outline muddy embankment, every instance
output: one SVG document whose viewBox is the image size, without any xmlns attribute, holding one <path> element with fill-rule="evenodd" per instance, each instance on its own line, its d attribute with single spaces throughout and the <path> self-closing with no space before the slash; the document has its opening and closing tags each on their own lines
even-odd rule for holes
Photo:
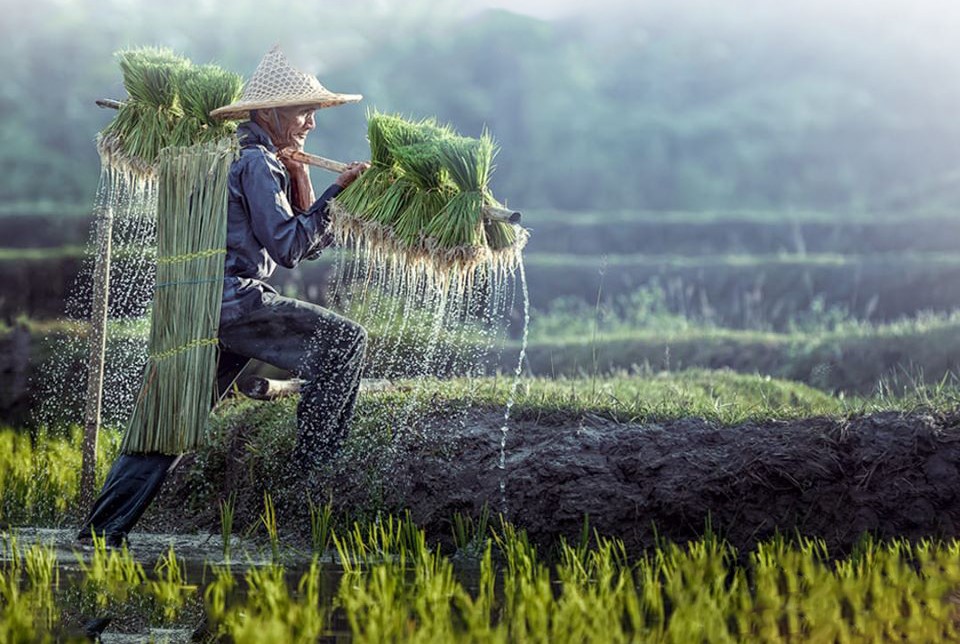
<svg viewBox="0 0 960 644">
<path fill-rule="evenodd" d="M 866 532 L 882 538 L 952 537 L 960 527 L 960 417 L 890 413 L 839 420 L 816 418 L 721 427 L 696 419 L 643 425 L 619 424 L 599 419 L 543 424 L 516 422 L 507 434 L 505 470 L 498 468 L 502 414 L 471 414 L 453 434 L 402 449 L 393 458 L 377 454 L 357 457 L 321 479 L 298 483 L 277 498 L 294 500 L 279 509 L 282 528 L 308 539 L 310 531 L 302 494 L 331 499 L 342 513 L 409 509 L 414 519 L 436 538 L 449 541 L 451 520 L 456 512 L 478 516 L 485 503 L 498 512 L 505 497 L 507 517 L 544 545 L 562 535 L 575 540 L 588 514 L 590 526 L 603 535 L 620 537 L 632 553 L 654 545 L 658 537 L 680 542 L 701 536 L 708 521 L 716 532 L 743 551 L 777 533 L 822 537 L 837 555 L 850 548 Z M 197 463 L 186 462 L 170 482 L 152 519 L 217 532 L 220 521 L 211 501 L 185 525 L 184 508 L 197 501 Z M 231 487 L 238 495 L 238 520 L 254 521 L 262 508 L 263 478 L 238 469 L 249 468 L 227 454 L 216 479 L 205 481 L 207 489 L 224 497 Z"/>
</svg>

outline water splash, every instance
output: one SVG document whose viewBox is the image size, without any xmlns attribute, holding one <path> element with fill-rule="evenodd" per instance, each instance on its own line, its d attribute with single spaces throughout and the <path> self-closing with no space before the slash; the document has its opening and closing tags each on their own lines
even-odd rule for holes
<svg viewBox="0 0 960 644">
<path fill-rule="evenodd" d="M 469 265 L 438 268 L 438 264 L 388 252 L 364 240 L 348 237 L 341 240 L 330 279 L 333 304 L 339 312 L 365 326 L 370 334 L 364 377 L 410 380 L 410 390 L 399 409 L 382 420 L 384 434 L 394 437 L 389 448 L 400 458 L 403 451 L 417 445 L 449 442 L 445 438 L 464 425 L 470 407 L 452 410 L 443 398 L 429 399 L 430 379 L 475 378 L 498 371 L 518 291 L 524 293 L 522 347 L 502 424 L 505 437 L 525 358 L 529 306 L 525 274 L 519 251 L 507 261 L 486 261 Z M 427 427 L 423 420 L 435 416 L 443 417 L 442 427 Z M 505 461 L 505 443 L 500 450 L 501 470 Z"/>
<path fill-rule="evenodd" d="M 508 517 L 508 507 L 506 497 L 506 445 L 509 428 L 510 414 L 515 403 L 515 399 L 526 357 L 526 352 L 528 341 L 529 317 L 529 294 L 525 274 L 524 266 L 521 261 L 518 267 L 523 300 L 523 325 L 521 339 L 521 346 L 517 364 L 504 412 L 503 423 L 500 429 L 501 433 L 499 461 L 498 466 L 500 473 L 499 487 L 501 496 L 501 507 L 504 517 Z"/>
<path fill-rule="evenodd" d="M 124 426 L 129 417 L 147 355 L 147 338 L 155 272 L 155 260 L 157 184 L 154 178 L 141 176 L 122 168 L 115 168 L 103 162 L 93 210 L 94 220 L 83 264 L 65 303 L 65 333 L 44 339 L 51 351 L 39 369 L 40 378 L 32 385 L 38 393 L 39 404 L 34 414 L 37 424 L 55 427 L 81 423 L 86 396 L 88 338 L 93 298 L 93 275 L 98 250 L 104 242 L 100 220 L 112 210 L 113 222 L 111 237 L 112 253 L 109 276 L 109 303 L 101 417 L 103 425 Z"/>
</svg>

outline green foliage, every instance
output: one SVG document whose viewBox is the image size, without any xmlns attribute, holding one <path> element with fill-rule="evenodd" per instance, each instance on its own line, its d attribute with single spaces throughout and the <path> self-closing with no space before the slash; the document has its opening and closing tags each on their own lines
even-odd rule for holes
<svg viewBox="0 0 960 644">
<path fill-rule="evenodd" d="M 94 613 L 128 604 L 142 601 L 142 585 L 146 579 L 143 566 L 132 557 L 125 544 L 121 549 L 107 548 L 104 537 L 93 533 L 92 540 L 93 547 L 89 560 L 77 553 L 78 565 L 85 576 L 80 589 L 80 605 L 85 612 Z"/>
<path fill-rule="evenodd" d="M 78 499 L 81 456 L 82 431 L 75 427 L 66 438 L 41 429 L 34 435 L 9 429 L 0 430 L 0 520 L 9 525 L 55 525 L 62 521 L 66 511 L 74 506 Z M 97 480 L 102 481 L 117 451 L 117 434 L 105 429 L 98 443 L 98 463 Z"/>
<path fill-rule="evenodd" d="M 896 639 L 921 633 L 931 641 L 957 636 L 950 591 L 960 580 L 960 550 L 956 543 L 868 543 L 868 558 L 831 561 L 822 542 L 807 539 L 790 546 L 780 539 L 760 544 L 743 567 L 734 550 L 711 533 L 685 546 L 666 543 L 636 562 L 629 562 L 621 542 L 596 536 L 594 547 L 574 547 L 561 542 L 558 562 L 553 567 L 542 562 L 524 532 L 504 522 L 494 536 L 502 568 L 502 600 L 494 592 L 495 576 L 489 539 L 480 566 L 478 589 L 469 594 L 452 575 L 449 562 L 417 544 L 400 546 L 394 558 L 347 571 L 338 595 L 357 641 L 481 639 L 485 641 L 713 641 L 789 641 L 797 638 L 832 641 Z"/>
<path fill-rule="evenodd" d="M 59 571 L 56 555 L 52 548 L 34 544 L 26 548 L 19 546 L 16 535 L 3 534 L 4 565 L 0 569 L 0 640 L 7 642 L 53 642 L 52 632 L 59 622 L 60 611 L 55 601 L 54 594 L 59 584 Z"/>
<path fill-rule="evenodd" d="M 209 142 L 218 140 L 231 131 L 232 126 L 210 116 L 210 112 L 217 108 L 234 102 L 240 94 L 242 86 L 242 78 L 237 74 L 223 69 L 216 65 L 207 64 L 192 67 L 179 78 L 179 101 L 184 114 L 184 122 L 189 123 L 190 134 L 183 133 L 177 138 L 182 141 L 199 142 Z"/>
<path fill-rule="evenodd" d="M 221 519 L 221 539 L 224 559 L 229 561 L 231 552 L 231 540 L 232 536 L 236 502 L 236 492 L 232 491 L 226 499 L 221 499 L 219 503 Z"/>
<path fill-rule="evenodd" d="M 312 499 L 308 499 L 308 503 L 310 515 L 311 539 L 311 550 L 314 556 L 321 557 L 326 553 L 329 548 L 332 541 L 333 517 L 333 512 L 332 503 L 327 503 L 320 507 L 315 504 Z"/>
<path fill-rule="evenodd" d="M 269 539 L 271 549 L 272 561 L 276 564 L 280 564 L 280 545 L 278 528 L 275 505 L 272 496 L 264 491 L 263 503 L 264 509 L 260 516 L 260 522 L 263 526 Z"/>
<path fill-rule="evenodd" d="M 316 642 L 325 627 L 325 613 L 319 606 L 319 567 L 315 559 L 301 578 L 295 592 L 288 588 L 283 567 L 275 564 L 260 568 L 250 567 L 244 577 L 247 592 L 243 600 L 231 602 L 227 599 L 236 583 L 229 569 L 215 569 L 216 579 L 207 589 L 206 596 L 209 616 L 215 621 L 219 635 L 237 643 L 278 642 Z"/>
<path fill-rule="evenodd" d="M 489 506 L 485 503 L 479 515 L 475 521 L 473 517 L 456 512 L 453 518 L 452 525 L 454 542 L 459 552 L 470 555 L 480 555 L 483 548 L 487 542 L 490 516 Z"/>
</svg>

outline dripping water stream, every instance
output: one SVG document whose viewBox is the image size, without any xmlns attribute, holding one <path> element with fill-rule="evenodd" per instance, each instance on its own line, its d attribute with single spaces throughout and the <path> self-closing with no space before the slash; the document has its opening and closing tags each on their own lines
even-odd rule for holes
<svg viewBox="0 0 960 644">
<path fill-rule="evenodd" d="M 525 359 L 528 339 L 529 315 L 529 296 L 525 273 L 524 265 L 521 259 L 518 265 L 521 289 L 523 300 L 523 326 L 519 356 L 504 413 L 503 423 L 500 429 L 501 435 L 498 467 L 500 471 L 499 487 L 500 491 L 501 510 L 504 517 L 508 517 L 508 508 L 506 498 L 506 445 L 509 428 L 509 422 L 512 409 L 515 403 L 515 399 L 520 380 Z"/>
</svg>

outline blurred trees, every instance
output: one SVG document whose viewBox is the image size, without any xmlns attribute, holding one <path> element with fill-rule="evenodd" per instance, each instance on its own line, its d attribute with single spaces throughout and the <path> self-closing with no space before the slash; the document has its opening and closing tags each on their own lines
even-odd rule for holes
<svg viewBox="0 0 960 644">
<path fill-rule="evenodd" d="M 748 3 L 686 3 L 684 11 L 665 2 L 641 9 L 547 22 L 499 11 L 464 13 L 453 0 L 389 5 L 381 1 L 303 3 L 117 0 L 6 0 L 0 38 L 5 62 L 0 97 L 0 206 L 47 201 L 85 206 L 92 202 L 98 167 L 93 140 L 112 115 L 93 106 L 94 98 L 124 96 L 113 52 L 127 46 L 158 44 L 172 47 L 197 62 L 215 61 L 248 76 L 265 50 L 278 41 L 296 64 L 316 72 L 332 90 L 364 93 L 366 105 L 415 116 L 437 115 L 471 136 L 488 127 L 502 145 L 493 189 L 515 206 L 567 209 L 715 209 L 720 208 L 905 209 L 950 202 L 960 180 L 956 150 L 960 149 L 958 56 L 901 29 L 852 31 L 849 23 L 793 24 L 790 15 L 742 10 Z M 321 113 L 310 150 L 346 160 L 366 157 L 363 109 L 347 107 Z"/>
</svg>

